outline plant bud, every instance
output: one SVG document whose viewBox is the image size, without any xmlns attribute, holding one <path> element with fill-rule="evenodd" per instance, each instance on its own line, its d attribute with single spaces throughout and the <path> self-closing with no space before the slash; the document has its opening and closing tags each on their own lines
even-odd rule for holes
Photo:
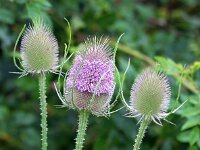
<svg viewBox="0 0 200 150">
<path fill-rule="evenodd" d="M 57 68 L 58 64 L 58 44 L 56 39 L 52 32 L 50 30 L 42 21 L 38 20 L 39 21 L 34 22 L 34 26 L 29 26 L 26 30 L 22 38 L 20 50 L 21 51 L 22 63 L 23 66 L 26 71 L 32 73 L 38 73 L 50 71 L 54 71 Z"/>
<path fill-rule="evenodd" d="M 168 108 L 169 103 L 171 94 L 169 83 L 165 75 L 158 72 L 154 71 L 151 69 L 146 69 L 145 71 L 136 78 L 135 82 L 132 87 L 130 100 L 132 111 L 136 116 L 142 116 L 150 114 L 152 119 L 154 120 L 156 119 L 160 120 L 160 119 L 165 117 L 166 112 Z"/>
</svg>

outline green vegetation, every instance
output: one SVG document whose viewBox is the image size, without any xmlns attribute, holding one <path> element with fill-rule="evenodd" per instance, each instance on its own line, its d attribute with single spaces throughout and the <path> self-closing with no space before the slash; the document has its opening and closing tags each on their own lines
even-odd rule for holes
<svg viewBox="0 0 200 150">
<path fill-rule="evenodd" d="M 125 99 L 129 101 L 131 87 L 137 75 L 145 68 L 155 65 L 161 69 L 168 75 L 172 89 L 172 97 L 169 112 L 185 101 L 188 100 L 174 115 L 170 115 L 167 119 L 177 125 L 175 126 L 162 120 L 163 127 L 159 126 L 152 122 L 148 128 L 141 147 L 142 150 L 180 150 L 184 149 L 192 150 L 196 150 L 200 149 L 200 35 L 200 4 L 199 0 L 179 0 L 175 1 L 167 0 L 157 0 L 153 1 L 143 0 L 85 0 L 87 1 L 75 0 L 0 0 L 0 107 L 0 150 L 35 150 L 40 149 L 41 144 L 40 139 L 40 116 L 38 83 L 37 76 L 29 75 L 18 79 L 18 75 L 9 73 L 18 71 L 12 61 L 14 44 L 23 26 L 31 23 L 31 19 L 41 15 L 44 18 L 45 22 L 49 24 L 58 40 L 59 44 L 60 60 L 64 53 L 65 45 L 68 41 L 69 27 L 63 17 L 67 18 L 71 25 L 72 33 L 71 46 L 69 50 L 69 55 L 76 51 L 79 43 L 83 41 L 89 35 L 103 35 L 110 36 L 113 49 L 119 36 L 124 33 L 119 43 L 118 50 L 116 54 L 116 63 L 120 73 L 122 76 L 128 64 L 128 60 L 130 57 L 130 66 L 127 72 L 123 87 Z M 124 117 L 127 111 L 123 109 L 118 112 L 113 114 L 110 118 L 98 117 L 90 117 L 84 148 L 87 150 L 130 150 L 133 146 L 133 141 L 136 136 L 138 127 L 137 120 Z M 56 93 L 53 82 L 57 82 L 57 75 L 47 74 L 47 80 L 48 126 L 48 150 L 70 150 L 74 148 L 77 127 L 78 115 L 75 111 L 64 108 L 57 108 L 56 105 L 62 105 Z M 71 58 L 64 66 L 63 71 L 69 70 L 72 60 Z M 114 110 L 119 108 L 123 105 L 119 98 L 117 105 L 112 109 Z M 16 57 L 20 59 L 19 48 L 19 43 L 16 52 Z M 119 85 L 117 84 L 115 95 L 116 97 L 118 91 Z"/>
</svg>

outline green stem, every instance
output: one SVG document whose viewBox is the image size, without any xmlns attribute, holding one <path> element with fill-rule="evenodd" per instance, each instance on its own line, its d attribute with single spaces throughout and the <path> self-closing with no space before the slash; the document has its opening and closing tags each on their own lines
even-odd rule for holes
<svg viewBox="0 0 200 150">
<path fill-rule="evenodd" d="M 78 128 L 78 132 L 76 140 L 76 145 L 75 150 L 82 150 L 83 146 L 84 138 L 87 126 L 88 119 L 89 117 L 89 113 L 86 111 L 81 111 L 79 115 L 79 121 Z"/>
<path fill-rule="evenodd" d="M 145 119 L 142 119 L 142 121 L 140 125 L 139 131 L 136 138 L 134 148 L 133 146 L 133 150 L 139 150 L 140 148 L 140 146 L 142 142 L 142 140 L 144 136 L 145 130 L 147 129 L 149 121 L 150 121 L 150 117 L 148 115 L 143 118 Z"/>
<path fill-rule="evenodd" d="M 46 79 L 45 74 L 41 74 L 39 78 L 39 85 L 40 97 L 40 101 L 41 117 L 41 126 L 42 130 L 41 134 L 42 138 L 41 140 L 42 142 L 42 146 L 41 150 L 47 150 L 47 129 L 48 131 L 47 126 L 47 109 L 46 94 L 46 88 L 45 83 Z"/>
</svg>

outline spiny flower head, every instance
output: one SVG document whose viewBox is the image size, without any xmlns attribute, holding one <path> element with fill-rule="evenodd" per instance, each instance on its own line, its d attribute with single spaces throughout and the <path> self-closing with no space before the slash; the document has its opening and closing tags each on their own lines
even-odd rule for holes
<svg viewBox="0 0 200 150">
<path fill-rule="evenodd" d="M 89 105 L 92 105 L 90 111 L 94 114 L 98 116 L 103 115 L 109 110 L 109 106 L 110 100 L 113 94 L 115 85 L 114 78 L 114 65 L 113 56 L 111 50 L 108 46 L 108 39 L 99 39 L 95 37 L 87 39 L 83 45 L 79 50 L 74 60 L 74 64 L 69 73 L 66 83 L 66 98 L 70 106 L 72 106 L 74 101 L 75 108 L 76 106 L 80 110 L 84 110 L 88 109 Z M 95 94 L 95 98 L 91 103 L 92 95 Z M 73 101 L 72 99 L 73 96 Z"/>
<path fill-rule="evenodd" d="M 132 87 L 131 94 L 130 102 L 131 104 L 131 110 L 134 115 L 137 116 L 143 117 L 150 114 L 151 117 L 153 121 L 157 123 L 157 121 L 160 122 L 160 119 L 164 118 L 166 116 L 166 112 L 168 108 L 169 103 L 171 94 L 170 90 L 170 86 L 168 81 L 165 75 L 148 68 L 141 74 L 136 78 L 135 82 Z"/>
<path fill-rule="evenodd" d="M 29 26 L 26 30 L 22 38 L 20 50 L 22 59 L 22 64 L 26 72 L 35 73 L 39 73 L 49 71 L 53 71 L 57 68 L 58 64 L 58 45 L 57 41 L 55 37 L 49 28 L 45 25 L 41 19 L 36 19 L 38 20 L 34 20 L 34 26 Z"/>
</svg>

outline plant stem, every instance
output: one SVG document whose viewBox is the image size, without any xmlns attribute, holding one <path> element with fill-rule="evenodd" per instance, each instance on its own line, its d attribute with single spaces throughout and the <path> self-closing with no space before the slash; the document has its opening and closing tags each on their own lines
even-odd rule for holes
<svg viewBox="0 0 200 150">
<path fill-rule="evenodd" d="M 41 126 L 42 130 L 41 135 L 42 137 L 41 142 L 42 140 L 42 145 L 41 150 L 47 150 L 47 129 L 48 131 L 47 126 L 47 109 L 46 94 L 46 84 L 45 86 L 46 79 L 45 74 L 42 73 L 39 78 L 39 85 L 40 97 L 40 101 L 41 117 Z"/>
<path fill-rule="evenodd" d="M 87 126 L 89 115 L 90 114 L 86 111 L 80 111 L 79 117 L 78 130 L 76 141 L 76 145 L 75 150 L 82 150 L 83 146 L 84 138 Z"/>
<path fill-rule="evenodd" d="M 142 142 L 142 140 L 144 136 L 145 130 L 147 129 L 150 118 L 150 116 L 146 115 L 148 116 L 145 116 L 142 120 L 142 121 L 140 125 L 139 131 L 136 138 L 134 148 L 133 146 L 133 150 L 139 150 L 140 148 L 140 146 Z"/>
</svg>

